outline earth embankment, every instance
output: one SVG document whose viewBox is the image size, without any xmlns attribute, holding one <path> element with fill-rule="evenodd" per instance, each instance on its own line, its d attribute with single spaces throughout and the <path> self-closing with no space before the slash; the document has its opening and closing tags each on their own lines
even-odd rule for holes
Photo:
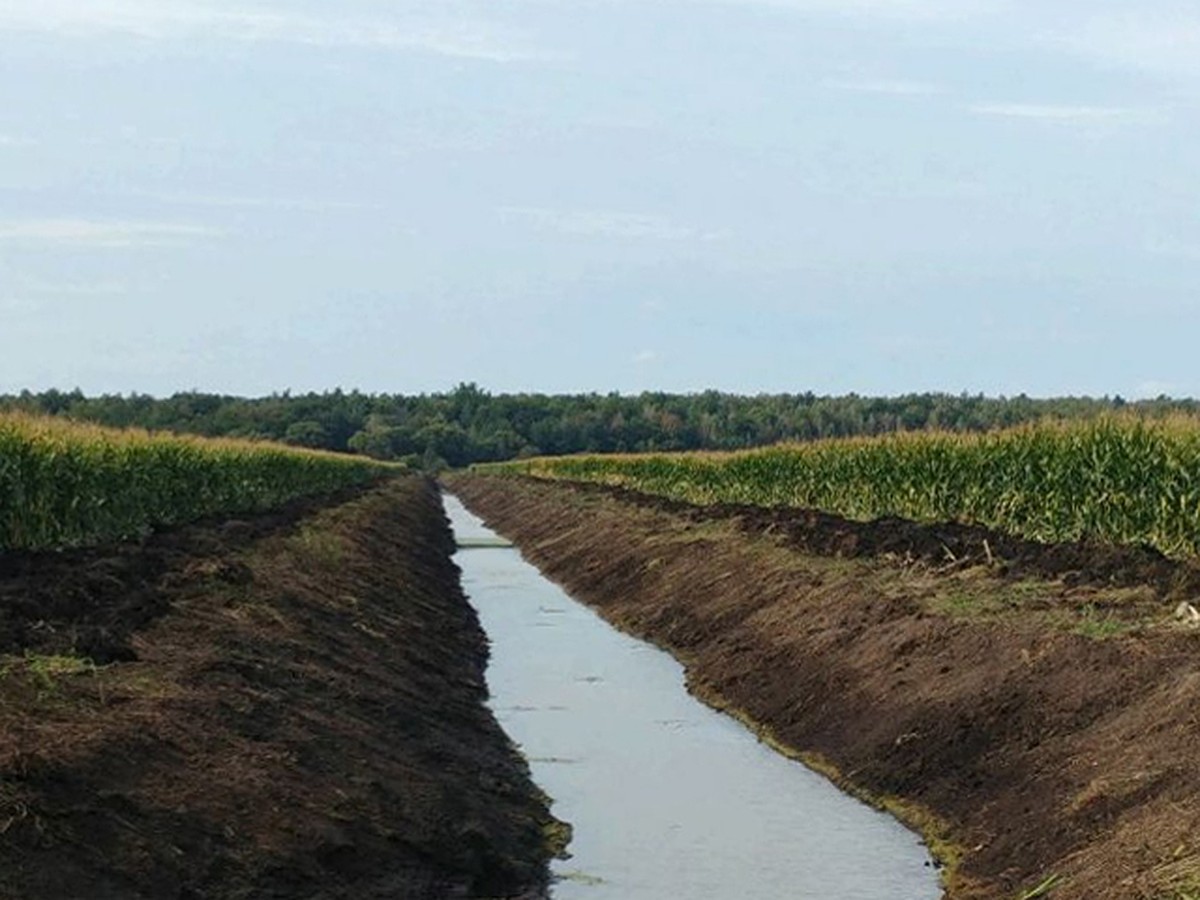
<svg viewBox="0 0 1200 900">
<path fill-rule="evenodd" d="M 950 898 L 1052 897 L 1187 900 L 1200 887 L 1200 785 L 1195 778 L 1195 750 L 1200 740 L 1200 635 L 1172 618 L 1172 605 L 1188 582 L 1170 578 L 1137 585 L 1124 566 L 1111 578 L 1071 568 L 1059 574 L 1006 563 L 992 540 L 970 564 L 949 549 L 935 559 L 895 552 L 896 541 L 882 541 L 880 554 L 846 553 L 793 517 L 785 529 L 761 511 L 729 509 L 719 513 L 563 483 L 462 475 L 450 483 L 457 495 L 545 572 L 620 627 L 664 646 L 684 661 L 694 693 L 743 717 L 770 738 L 920 829 L 949 866 L 945 885 Z"/>
<path fill-rule="evenodd" d="M 302 502 L 271 515 L 178 528 L 138 543 L 68 552 L 0 555 L 0 898 L 148 898 L 423 898 L 541 896 L 547 877 L 548 835 L 557 829 L 523 762 L 485 706 L 487 641 L 459 586 L 452 537 L 434 484 L 410 477 L 331 503 Z"/>
</svg>

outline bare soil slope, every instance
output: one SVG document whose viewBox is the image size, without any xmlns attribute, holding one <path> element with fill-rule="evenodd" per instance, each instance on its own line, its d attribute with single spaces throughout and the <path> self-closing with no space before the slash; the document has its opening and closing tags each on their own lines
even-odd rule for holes
<svg viewBox="0 0 1200 900">
<path fill-rule="evenodd" d="M 434 485 L 414 477 L 320 508 L 312 502 L 246 521 L 202 524 L 155 536 L 145 542 L 69 553 L 0 556 L 0 771 L 0 897 L 94 900 L 144 898 L 419 898 L 536 896 L 546 881 L 548 812 L 522 761 L 485 707 L 486 639 L 459 586 L 451 535 Z"/>
<path fill-rule="evenodd" d="M 1190 573 L 1142 551 L 1017 546 L 988 533 L 953 544 L 953 533 L 898 521 L 859 527 L 831 516 L 741 508 L 699 509 L 621 492 L 520 479 L 467 476 L 454 479 L 453 490 L 548 574 L 620 626 L 672 650 L 687 664 L 692 691 L 715 705 L 726 706 L 850 787 L 874 798 L 923 831 L 951 866 L 946 885 L 952 898 L 1013 898 L 1049 880 L 1053 898 L 1191 898 L 1200 890 L 1200 636 L 1171 619 L 1171 605 L 1191 589 Z"/>
</svg>

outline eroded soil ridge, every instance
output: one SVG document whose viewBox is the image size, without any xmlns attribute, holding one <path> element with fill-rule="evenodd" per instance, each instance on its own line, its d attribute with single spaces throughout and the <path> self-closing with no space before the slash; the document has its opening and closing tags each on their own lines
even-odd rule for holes
<svg viewBox="0 0 1200 900">
<path fill-rule="evenodd" d="M 1139 585 L 1131 566 L 1095 571 L 1085 557 L 1063 567 L 1018 568 L 1021 554 L 989 532 L 974 565 L 963 564 L 964 548 L 918 526 L 878 524 L 880 555 L 867 554 L 861 532 L 851 548 L 815 520 L 750 508 L 704 510 L 608 490 L 512 478 L 463 476 L 452 481 L 454 492 L 549 575 L 622 628 L 668 648 L 685 663 L 693 692 L 744 716 L 851 787 L 880 800 L 932 839 L 951 867 L 946 890 L 952 898 L 1013 898 L 1048 883 L 1055 899 L 1134 898 L 1177 900 L 1195 896 L 1200 882 L 1200 791 L 1194 754 L 1200 743 L 1200 635 L 1172 619 L 1166 596 L 1187 588 L 1176 567 Z M 1120 610 L 1112 618 L 1094 619 L 1095 609 Z M 1129 551 L 1135 559 L 1160 564 L 1141 551 Z"/>
<path fill-rule="evenodd" d="M 1200 595 L 1200 564 L 1169 558 L 1150 545 L 1117 545 L 1088 540 L 1053 543 L 1038 542 L 979 525 L 951 522 L 924 524 L 897 517 L 860 521 L 813 509 L 720 503 L 702 507 L 613 485 L 580 482 L 571 484 L 574 490 L 609 495 L 639 507 L 666 511 L 693 521 L 734 521 L 749 534 L 771 533 L 798 551 L 843 557 L 892 557 L 908 563 L 923 562 L 945 569 L 960 568 L 986 563 L 996 575 L 1012 580 L 1028 577 L 1061 579 L 1068 585 L 1151 587 L 1166 599 L 1193 599 Z"/>
<path fill-rule="evenodd" d="M 485 706 L 486 638 L 459 585 L 451 534 L 434 485 L 412 477 L 318 509 L 312 502 L 245 521 L 203 524 L 150 537 L 140 544 L 69 553 L 0 556 L 0 897 L 93 900 L 143 898 L 416 898 L 541 896 L 547 877 L 547 830 L 553 823 L 524 763 Z"/>
</svg>

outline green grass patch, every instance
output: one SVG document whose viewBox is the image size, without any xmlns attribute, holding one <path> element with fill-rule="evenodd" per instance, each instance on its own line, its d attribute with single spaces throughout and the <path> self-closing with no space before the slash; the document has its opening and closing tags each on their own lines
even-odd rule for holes
<svg viewBox="0 0 1200 900">
<path fill-rule="evenodd" d="M 1058 874 L 1052 874 L 1037 885 L 1023 892 L 1017 896 L 1017 900 L 1035 900 L 1050 896 L 1055 887 L 1060 886 L 1062 880 Z"/>
<path fill-rule="evenodd" d="M 6 658 L 0 661 L 0 680 L 19 683 L 33 691 L 36 698 L 40 700 L 52 698 L 58 694 L 63 681 L 84 675 L 95 675 L 99 670 L 93 661 L 86 658 L 67 655 L 45 655 L 28 653 L 23 656 Z"/>
</svg>

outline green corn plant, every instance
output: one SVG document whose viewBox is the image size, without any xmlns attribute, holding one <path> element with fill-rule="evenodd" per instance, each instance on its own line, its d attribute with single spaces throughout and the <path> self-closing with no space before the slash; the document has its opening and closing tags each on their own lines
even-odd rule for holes
<svg viewBox="0 0 1200 900">
<path fill-rule="evenodd" d="M 815 508 L 859 519 L 896 515 L 920 521 L 949 520 L 978 523 L 1039 540 L 1056 541 L 1086 538 L 1114 543 L 1149 544 L 1173 556 L 1193 556 L 1200 552 L 1200 421 L 1184 417 L 1152 421 L 1116 416 L 1080 423 L 1044 422 L 1019 428 L 974 435 L 926 432 L 812 442 L 733 453 L 652 454 L 540 458 L 484 468 L 545 478 L 612 484 L 699 504 L 728 503 Z"/>
<path fill-rule="evenodd" d="M 83 545 L 138 535 L 153 527 L 190 521 L 208 515 L 245 513 L 273 508 L 301 496 L 330 492 L 398 471 L 394 467 L 358 458 L 256 442 L 202 439 L 132 430 L 121 431 L 39 417 L 0 414 L 0 549 L 38 549 Z"/>
</svg>

